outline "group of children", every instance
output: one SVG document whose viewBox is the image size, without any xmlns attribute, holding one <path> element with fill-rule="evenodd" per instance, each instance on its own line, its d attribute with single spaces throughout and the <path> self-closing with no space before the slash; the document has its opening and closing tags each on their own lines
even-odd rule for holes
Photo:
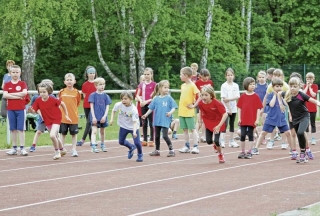
<svg viewBox="0 0 320 216">
<path fill-rule="evenodd" d="M 179 107 L 170 95 L 169 90 L 169 81 L 163 80 L 158 83 L 153 81 L 153 72 L 152 68 L 146 68 L 136 91 L 135 99 L 130 91 L 123 91 L 120 96 L 121 101 L 114 105 L 109 123 L 107 117 L 112 100 L 105 92 L 105 79 L 98 77 L 95 67 L 88 66 L 85 71 L 86 82 L 82 86 L 82 93 L 84 97 L 83 106 L 86 119 L 86 125 L 82 139 L 77 142 L 78 126 L 78 109 L 81 99 L 81 94 L 74 86 L 76 81 L 73 73 L 67 73 L 64 78 L 65 88 L 59 91 L 57 98 L 53 95 L 53 82 L 47 79 L 38 84 L 39 95 L 34 96 L 28 111 L 39 114 L 37 129 L 30 152 L 35 151 L 36 143 L 39 136 L 46 128 L 49 132 L 55 151 L 53 159 L 58 159 L 66 154 L 64 146 L 66 136 L 68 131 L 72 137 L 72 147 L 71 156 L 78 157 L 76 146 L 82 146 L 88 134 L 92 152 L 96 153 L 100 152 L 96 138 L 98 127 L 100 135 L 100 148 L 103 152 L 107 151 L 105 144 L 105 127 L 113 124 L 114 116 L 118 112 L 119 138 L 119 144 L 128 148 L 128 159 L 132 158 L 137 148 L 137 162 L 143 162 L 142 146 L 155 146 L 155 150 L 151 152 L 149 156 L 160 156 L 160 140 L 161 134 L 169 149 L 168 158 L 176 155 L 171 141 L 168 135 L 171 127 L 173 131 L 172 138 L 176 139 L 177 121 L 183 131 L 184 145 L 178 152 L 198 154 L 200 141 L 212 144 L 218 155 L 218 163 L 224 163 L 225 159 L 222 150 L 225 146 L 227 124 L 229 127 L 229 147 L 240 147 L 234 139 L 234 124 L 238 112 L 238 124 L 240 128 L 240 141 L 241 151 L 238 158 L 252 158 L 252 154 L 259 154 L 258 148 L 268 133 L 272 134 L 268 145 L 269 149 L 273 148 L 275 127 L 281 133 L 285 134 L 292 153 L 291 158 L 302 164 L 313 157 L 308 144 L 306 132 L 311 119 L 311 134 L 316 132 L 315 121 L 316 107 L 320 102 L 315 99 L 318 88 L 313 82 L 315 77 L 313 73 L 308 73 L 306 78 L 307 84 L 303 85 L 301 77 L 297 73 L 292 75 L 289 81 L 289 85 L 285 83 L 282 69 L 268 69 L 268 76 L 271 82 L 267 84 L 267 76 L 264 71 L 260 71 L 257 76 L 258 84 L 253 77 L 246 77 L 243 82 L 244 93 L 240 95 L 239 86 L 233 82 L 235 75 L 233 69 L 229 68 L 225 71 L 226 82 L 221 85 L 221 101 L 217 100 L 210 77 L 210 73 L 206 68 L 197 73 L 198 66 L 195 62 L 189 67 L 185 67 L 180 70 L 180 78 L 182 82 Z M 24 135 L 25 125 L 25 107 L 28 100 L 26 83 L 20 80 L 21 70 L 19 66 L 12 64 L 8 68 L 11 79 L 3 85 L 4 92 L 3 96 L 7 101 L 8 115 L 13 147 L 7 154 L 14 155 L 18 153 L 17 142 L 19 136 L 20 142 L 20 155 L 29 155 L 24 147 L 25 141 Z M 256 128 L 262 115 L 263 128 L 255 144 L 254 133 L 259 133 Z M 125 139 L 129 133 L 132 134 L 134 145 Z M 298 137 L 300 152 L 299 159 L 296 149 L 296 137 Z M 143 140 L 140 141 L 139 127 L 143 126 Z M 177 108 L 179 119 L 174 119 L 173 114 Z M 249 147 L 245 146 L 246 136 L 249 141 Z M 150 129 L 150 138 L 148 141 L 148 125 Z M 310 143 L 315 144 L 315 140 L 313 136 Z M 192 144 L 188 132 L 192 133 Z M 137 107 L 132 103 L 136 99 Z M 197 121 L 194 120 L 197 112 Z"/>
</svg>

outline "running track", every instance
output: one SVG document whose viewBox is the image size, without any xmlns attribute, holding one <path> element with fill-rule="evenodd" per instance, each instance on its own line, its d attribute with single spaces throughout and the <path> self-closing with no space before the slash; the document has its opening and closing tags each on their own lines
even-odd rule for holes
<svg viewBox="0 0 320 216">
<path fill-rule="evenodd" d="M 119 145 L 114 141 L 105 142 L 109 152 L 91 153 L 88 144 L 78 148 L 79 158 L 71 157 L 70 152 L 71 146 L 67 145 L 68 155 L 56 161 L 52 160 L 53 154 L 53 147 L 39 147 L 36 152 L 30 153 L 28 157 L 19 156 L 7 156 L 4 150 L 0 151 L 0 193 L 2 197 L 0 204 L 0 215 L 66 215 L 70 216 L 93 215 L 217 215 L 225 216 L 232 215 L 242 216 L 253 215 L 257 216 L 261 215 L 266 216 L 276 213 L 280 213 L 306 206 L 320 201 L 320 134 L 317 138 L 317 145 L 311 147 L 316 159 L 305 164 L 298 164 L 290 160 L 289 151 L 280 149 L 280 141 L 276 142 L 274 150 L 267 150 L 265 145 L 261 145 L 260 154 L 250 159 L 238 159 L 239 149 L 226 147 L 224 151 L 226 160 L 226 164 L 219 164 L 212 147 L 204 143 L 200 143 L 200 155 L 178 153 L 178 149 L 183 146 L 182 136 L 176 141 L 172 141 L 176 151 L 176 157 L 166 158 L 167 150 L 165 142 L 161 139 L 161 157 L 151 157 L 147 154 L 152 151 L 152 147 L 143 147 L 144 153 L 144 162 L 140 163 L 135 162 L 136 154 L 131 160 L 127 160 L 127 149 Z"/>
</svg>

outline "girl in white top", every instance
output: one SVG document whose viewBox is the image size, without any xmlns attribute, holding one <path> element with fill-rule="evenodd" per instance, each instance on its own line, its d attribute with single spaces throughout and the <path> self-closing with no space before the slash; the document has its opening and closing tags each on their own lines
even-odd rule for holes
<svg viewBox="0 0 320 216">
<path fill-rule="evenodd" d="M 237 112 L 237 108 L 236 103 L 240 96 L 239 88 L 238 84 L 233 82 L 235 76 L 232 68 L 228 68 L 225 73 L 225 76 L 227 81 L 221 85 L 221 100 L 225 107 L 227 111 L 228 115 L 228 117 L 226 121 L 226 125 L 227 127 L 229 121 L 229 133 L 230 131 L 229 147 L 239 147 L 239 146 L 236 141 L 235 142 L 233 137 L 234 129 L 234 125 Z M 221 133 L 220 139 L 220 143 L 221 147 L 225 148 L 225 136 L 226 130 Z"/>
</svg>

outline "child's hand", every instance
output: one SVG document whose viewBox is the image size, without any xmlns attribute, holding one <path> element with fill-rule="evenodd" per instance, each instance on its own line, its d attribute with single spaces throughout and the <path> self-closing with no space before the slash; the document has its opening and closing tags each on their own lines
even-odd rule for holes
<svg viewBox="0 0 320 216">
<path fill-rule="evenodd" d="M 133 132 L 133 138 L 136 138 L 137 136 L 136 132 Z"/>
<path fill-rule="evenodd" d="M 140 104 L 141 107 L 144 107 L 147 103 L 145 101 L 141 101 Z"/>
<path fill-rule="evenodd" d="M 223 100 L 224 104 L 225 103 L 229 102 L 229 99 L 225 98 Z"/>
<path fill-rule="evenodd" d="M 216 125 L 218 126 L 214 127 L 213 131 L 216 135 L 217 134 L 220 132 L 220 126 Z"/>
<path fill-rule="evenodd" d="M 282 104 L 280 104 L 280 109 L 282 113 L 284 113 L 286 109 L 284 105 Z"/>
<path fill-rule="evenodd" d="M 146 119 L 147 116 L 146 115 L 142 115 L 141 117 L 142 119 Z"/>
<path fill-rule="evenodd" d="M 94 118 L 92 118 L 92 122 L 95 126 L 97 124 L 97 120 L 94 116 Z"/>
<path fill-rule="evenodd" d="M 172 114 L 173 113 L 167 112 L 166 115 L 168 117 L 170 117 Z"/>
<path fill-rule="evenodd" d="M 257 125 L 258 127 L 259 121 L 256 120 L 254 124 L 256 127 Z"/>
<path fill-rule="evenodd" d="M 241 120 L 239 118 L 238 122 L 238 126 L 242 125 L 241 124 Z"/>
<path fill-rule="evenodd" d="M 101 123 L 105 123 L 106 121 L 106 117 L 102 117 L 100 121 Z"/>
<path fill-rule="evenodd" d="M 66 119 L 71 122 L 73 121 L 68 117 L 70 116 L 66 115 Z"/>
<path fill-rule="evenodd" d="M 194 108 L 194 105 L 193 104 L 189 104 L 186 106 L 190 109 Z"/>
</svg>

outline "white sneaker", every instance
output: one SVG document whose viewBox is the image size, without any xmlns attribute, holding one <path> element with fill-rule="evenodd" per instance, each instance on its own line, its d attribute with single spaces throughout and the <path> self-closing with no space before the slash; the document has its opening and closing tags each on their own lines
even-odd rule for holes
<svg viewBox="0 0 320 216">
<path fill-rule="evenodd" d="M 239 146 L 237 142 L 233 140 L 229 142 L 229 147 L 238 148 Z"/>
<path fill-rule="evenodd" d="M 194 146 L 191 151 L 192 154 L 199 154 L 199 151 L 198 146 Z"/>
<path fill-rule="evenodd" d="M 20 150 L 20 155 L 24 156 L 28 156 L 28 152 L 24 149 L 26 148 L 24 148 Z"/>
<path fill-rule="evenodd" d="M 220 141 L 220 146 L 223 148 L 225 148 L 225 141 Z"/>
<path fill-rule="evenodd" d="M 311 144 L 312 145 L 316 145 L 316 140 L 313 138 L 312 137 Z"/>
<path fill-rule="evenodd" d="M 200 142 L 206 143 L 206 139 L 203 137 L 201 137 L 200 140 Z"/>
<path fill-rule="evenodd" d="M 189 148 L 186 146 L 182 147 L 184 148 L 179 149 L 179 152 L 182 153 L 189 153 L 190 152 L 190 148 Z"/>
<path fill-rule="evenodd" d="M 55 151 L 55 155 L 53 157 L 54 160 L 60 159 L 61 157 L 60 150 L 56 150 L 58 151 Z"/>
<path fill-rule="evenodd" d="M 274 142 L 273 141 L 269 141 L 267 144 L 267 149 L 272 149 L 273 148 Z"/>
<path fill-rule="evenodd" d="M 281 149 L 285 150 L 286 149 L 288 148 L 288 144 L 284 143 L 281 144 Z"/>
<path fill-rule="evenodd" d="M 278 141 L 282 140 L 282 138 L 280 134 L 276 134 L 274 137 L 275 142 L 276 141 Z"/>
<path fill-rule="evenodd" d="M 14 149 L 9 150 L 11 151 L 6 152 L 6 154 L 11 155 L 17 155 L 17 150 L 13 148 Z"/>
<path fill-rule="evenodd" d="M 67 151 L 64 147 L 60 152 L 61 156 L 63 156 L 67 154 Z"/>
<path fill-rule="evenodd" d="M 71 156 L 74 157 L 78 157 L 78 154 L 76 150 L 71 150 Z"/>
</svg>

